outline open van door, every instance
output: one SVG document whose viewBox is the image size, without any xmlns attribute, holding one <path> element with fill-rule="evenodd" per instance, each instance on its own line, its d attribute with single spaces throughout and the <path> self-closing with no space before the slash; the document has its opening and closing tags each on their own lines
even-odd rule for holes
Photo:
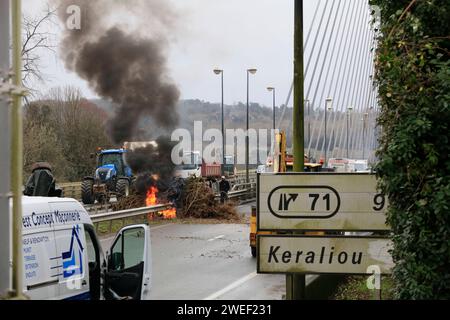
<svg viewBox="0 0 450 320">
<path fill-rule="evenodd" d="M 149 294 L 150 286 L 151 264 L 150 228 L 146 225 L 132 225 L 122 228 L 117 234 L 107 255 L 107 269 L 105 273 L 105 278 L 104 295 L 106 299 L 142 300 L 146 299 Z"/>
</svg>

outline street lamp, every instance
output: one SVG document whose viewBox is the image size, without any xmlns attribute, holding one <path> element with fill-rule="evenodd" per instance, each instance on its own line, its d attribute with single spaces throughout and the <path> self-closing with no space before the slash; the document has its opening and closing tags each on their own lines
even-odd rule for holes
<svg viewBox="0 0 450 320">
<path fill-rule="evenodd" d="M 361 119 L 363 122 L 363 159 L 365 158 L 366 144 L 366 127 L 367 117 L 370 115 L 367 113 L 368 112 L 364 113 L 363 118 Z"/>
<path fill-rule="evenodd" d="M 365 137 L 367 121 L 369 114 L 370 113 L 364 113 L 362 121 L 363 121 L 363 148 L 362 158 L 364 161 L 365 157 L 365 152 L 366 146 Z"/>
<path fill-rule="evenodd" d="M 325 136 L 324 134 L 325 153 L 324 162 L 326 167 L 328 166 L 327 163 L 327 110 L 330 111 L 332 110 L 332 98 L 328 98 L 326 99 L 325 110 Z"/>
<path fill-rule="evenodd" d="M 309 99 L 305 99 L 305 105 L 307 105 L 308 123 L 308 162 L 311 162 L 310 155 L 310 148 L 309 148 L 311 141 L 311 124 L 310 107 L 310 101 Z"/>
<path fill-rule="evenodd" d="M 224 175 L 225 161 L 225 144 L 224 123 L 224 104 L 223 75 L 223 70 L 217 68 L 213 70 L 216 75 L 221 75 L 221 122 L 222 142 L 222 159 L 221 174 Z"/>
<path fill-rule="evenodd" d="M 246 116 L 246 183 L 249 183 L 249 76 L 250 74 L 254 75 L 257 71 L 257 69 L 255 68 L 251 68 L 247 69 L 247 95 Z"/>
<path fill-rule="evenodd" d="M 372 106 L 370 107 L 369 108 L 368 115 L 367 128 L 368 128 L 367 132 L 373 132 L 373 136 L 374 135 L 372 139 L 375 137 L 375 128 L 376 124 L 374 121 L 373 113 L 374 107 Z M 373 149 L 370 149 L 369 150 L 368 158 L 369 160 L 372 156 Z M 369 140 L 368 144 L 370 148 L 372 147 L 372 141 L 370 137 L 369 136 L 368 142 Z M 371 131 L 371 128 L 373 128 L 373 131 Z"/>
<path fill-rule="evenodd" d="M 275 103 L 276 105 L 275 98 L 275 93 L 276 91 L 274 87 L 267 87 L 267 89 L 268 91 L 273 93 L 273 129 L 275 133 L 276 128 L 276 124 L 275 121 L 276 123 L 275 114 Z"/>
<path fill-rule="evenodd" d="M 274 150 L 275 151 L 274 145 L 275 147 L 275 143 L 276 137 L 275 139 L 276 122 L 275 105 L 275 91 L 276 93 L 275 87 L 267 87 L 267 89 L 268 91 L 273 93 L 273 140 L 272 142 Z"/>
<path fill-rule="evenodd" d="M 347 118 L 346 125 L 347 129 L 346 138 L 346 148 L 347 160 L 349 157 L 349 127 L 350 113 L 352 112 L 353 108 L 353 106 L 349 106 L 347 109 Z"/>
</svg>

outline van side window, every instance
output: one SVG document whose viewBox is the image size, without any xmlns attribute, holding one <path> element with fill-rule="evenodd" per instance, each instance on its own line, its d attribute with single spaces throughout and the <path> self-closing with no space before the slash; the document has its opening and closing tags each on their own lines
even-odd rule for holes
<svg viewBox="0 0 450 320">
<path fill-rule="evenodd" d="M 143 234 L 143 230 L 140 228 L 131 229 L 127 230 L 123 233 L 124 239 L 124 268 L 126 269 L 137 265 L 143 261 L 144 248 L 145 242 L 141 239 L 146 236 Z"/>
<path fill-rule="evenodd" d="M 133 267 L 139 264 L 143 261 L 144 252 L 144 248 L 145 242 L 141 240 L 145 236 L 141 228 L 135 228 L 126 230 L 118 237 L 113 246 L 111 250 L 109 265 L 109 270 L 119 271 Z"/>
<path fill-rule="evenodd" d="M 111 250 L 110 261 L 108 265 L 109 266 L 108 270 L 118 271 L 123 269 L 124 268 L 123 255 L 123 244 L 122 235 L 119 235 Z"/>
</svg>

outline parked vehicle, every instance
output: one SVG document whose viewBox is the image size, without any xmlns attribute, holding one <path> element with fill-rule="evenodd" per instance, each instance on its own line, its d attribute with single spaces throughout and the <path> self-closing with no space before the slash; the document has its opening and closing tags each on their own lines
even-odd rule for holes
<svg viewBox="0 0 450 320">
<path fill-rule="evenodd" d="M 124 156 L 127 151 L 126 149 L 109 149 L 107 150 L 100 150 L 97 154 L 97 165 L 93 176 L 84 177 L 81 188 L 82 198 L 82 202 L 85 204 L 93 204 L 96 200 L 99 202 L 108 202 L 110 198 L 114 194 L 118 199 L 128 196 L 130 192 L 130 187 L 134 179 L 130 167 L 125 164 Z"/>
<path fill-rule="evenodd" d="M 236 170 L 235 157 L 232 155 L 225 155 L 224 174 L 224 175 L 228 177 L 236 175 Z"/>
<path fill-rule="evenodd" d="M 334 171 L 339 173 L 340 172 L 344 173 L 345 172 L 352 172 L 353 170 L 353 166 L 351 162 L 351 160 L 344 158 L 330 158 L 328 161 L 328 168 L 334 169 Z"/>
<path fill-rule="evenodd" d="M 180 177 L 184 179 L 191 177 L 215 178 L 219 178 L 221 175 L 221 165 L 219 161 L 211 163 L 206 163 L 205 160 L 200 157 L 200 151 L 190 151 L 183 154 L 184 163 L 178 166 L 175 171 L 175 176 Z"/>
<path fill-rule="evenodd" d="M 277 144 L 275 147 L 276 153 L 274 158 L 268 158 L 266 164 L 268 168 L 267 172 L 293 172 L 294 159 L 293 155 L 286 152 L 286 137 L 283 131 L 276 135 Z M 257 235 L 261 235 L 274 234 L 269 231 L 259 231 L 257 228 L 257 207 L 252 205 L 250 220 L 250 229 L 249 240 L 252 256 L 256 258 L 257 254 L 256 246 L 257 244 Z M 308 157 L 304 154 L 304 172 L 318 172 L 322 170 L 322 164 L 318 163 L 310 163 Z M 321 235 L 324 233 L 318 232 L 309 232 L 310 235 Z"/>
<path fill-rule="evenodd" d="M 132 225 L 122 228 L 116 235 L 105 257 L 93 224 L 89 215 L 80 203 L 74 199 L 64 198 L 34 197 L 22 197 L 23 210 L 22 227 L 24 294 L 32 299 L 90 299 L 94 300 L 103 299 L 131 299 L 135 300 L 148 299 L 151 286 L 151 254 L 150 229 L 146 224 Z"/>
<path fill-rule="evenodd" d="M 353 168 L 353 172 L 364 173 L 370 173 L 371 171 L 370 167 L 368 165 L 368 160 L 354 160 L 353 164 L 352 162 Z"/>
</svg>

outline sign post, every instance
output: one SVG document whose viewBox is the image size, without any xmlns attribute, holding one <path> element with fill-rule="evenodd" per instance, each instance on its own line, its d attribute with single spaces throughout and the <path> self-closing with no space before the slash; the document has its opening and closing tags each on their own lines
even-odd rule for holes
<svg viewBox="0 0 450 320">
<path fill-rule="evenodd" d="M 10 225 L 10 214 L 9 216 L 10 206 L 9 202 L 10 194 L 10 113 L 10 105 L 9 101 L 10 97 L 7 93 L 0 93 L 0 127 L 2 131 L 0 135 L 0 147 L 2 151 L 0 153 L 0 271 L 0 297 L 6 295 L 10 288 L 10 280 L 11 276 L 9 263 L 11 238 Z M 8 74 L 10 70 L 10 5 L 9 0 L 4 1 L 0 1 L 0 90 L 9 84 Z"/>
</svg>

